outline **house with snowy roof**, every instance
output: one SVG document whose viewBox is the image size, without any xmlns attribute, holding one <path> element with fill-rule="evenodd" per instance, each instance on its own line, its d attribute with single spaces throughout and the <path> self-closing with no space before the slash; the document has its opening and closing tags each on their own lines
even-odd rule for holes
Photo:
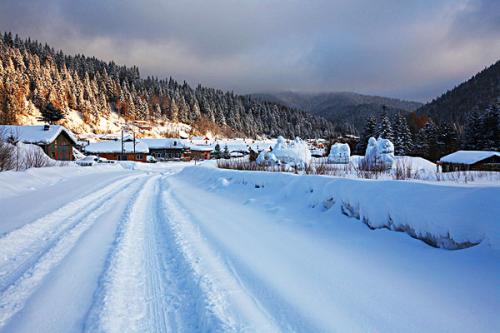
<svg viewBox="0 0 500 333">
<path fill-rule="evenodd" d="M 188 145 L 186 141 L 178 138 L 162 138 L 158 139 L 152 138 L 144 138 L 140 140 L 148 146 L 150 155 L 154 156 L 158 161 L 167 160 L 174 160 L 189 159 L 190 146 Z"/>
<path fill-rule="evenodd" d="M 30 126 L 12 125 L 0 125 L 0 135 L 2 140 L 16 142 L 22 142 L 26 144 L 34 144 L 40 146 L 47 155 L 53 159 L 58 160 L 69 161 L 74 159 L 73 153 L 73 149 L 77 144 L 77 140 L 73 133 L 64 127 L 59 125 L 34 125 Z"/>
<path fill-rule="evenodd" d="M 461 150 L 445 156 L 440 159 L 437 164 L 441 166 L 442 172 L 461 171 L 475 170 L 490 171 L 500 171 L 500 153 L 493 151 L 471 151 Z"/>
<path fill-rule="evenodd" d="M 131 141 L 123 141 L 123 146 L 121 140 L 109 140 L 105 141 L 96 142 L 88 144 L 85 148 L 85 153 L 99 156 L 111 160 L 124 160 L 146 162 L 149 151 L 148 145 L 139 140 Z"/>
</svg>

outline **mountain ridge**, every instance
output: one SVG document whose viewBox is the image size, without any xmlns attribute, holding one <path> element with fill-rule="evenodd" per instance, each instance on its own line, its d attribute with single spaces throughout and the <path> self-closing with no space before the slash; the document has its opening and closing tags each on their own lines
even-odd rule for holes
<svg viewBox="0 0 500 333">
<path fill-rule="evenodd" d="M 260 99 L 282 104 L 286 106 L 303 110 L 330 120 L 336 124 L 336 129 L 340 131 L 345 131 L 349 132 L 353 130 L 360 132 L 368 116 L 379 116 L 384 112 L 391 116 L 401 113 L 408 114 L 423 105 L 422 103 L 386 97 L 370 95 L 344 91 L 314 93 L 304 92 L 282 91 L 284 92 L 262 93 L 251 94 L 254 97 Z"/>
</svg>

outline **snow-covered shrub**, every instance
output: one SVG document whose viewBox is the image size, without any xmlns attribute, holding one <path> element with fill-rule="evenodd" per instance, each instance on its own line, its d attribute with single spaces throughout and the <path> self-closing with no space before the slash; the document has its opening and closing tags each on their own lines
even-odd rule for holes
<svg viewBox="0 0 500 333">
<path fill-rule="evenodd" d="M 265 166 L 272 166 L 278 164 L 279 161 L 273 153 L 268 151 L 261 151 L 257 157 L 256 162 L 258 165 Z"/>
<path fill-rule="evenodd" d="M 277 140 L 277 142 L 273 148 L 272 152 L 277 159 L 282 163 L 287 164 L 291 166 L 303 169 L 304 168 L 311 163 L 311 153 L 307 145 L 303 140 L 298 137 L 294 140 L 288 143 L 286 141 L 281 135 Z"/>
<path fill-rule="evenodd" d="M 350 148 L 348 144 L 342 143 L 335 143 L 331 148 L 330 153 L 328 157 L 328 163 L 341 164 L 348 164 L 350 160 Z"/>
<path fill-rule="evenodd" d="M 395 160 L 394 153 L 394 145 L 390 140 L 381 138 L 376 139 L 372 136 L 368 141 L 368 145 L 365 154 L 365 156 L 362 162 L 367 168 L 372 169 L 379 169 L 379 168 L 387 170 L 392 168 Z"/>
</svg>

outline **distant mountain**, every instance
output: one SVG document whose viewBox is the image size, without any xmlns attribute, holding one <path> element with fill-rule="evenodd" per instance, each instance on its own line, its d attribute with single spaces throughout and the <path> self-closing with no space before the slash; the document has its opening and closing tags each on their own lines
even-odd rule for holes
<svg viewBox="0 0 500 333">
<path fill-rule="evenodd" d="M 336 125 L 337 129 L 349 131 L 353 129 L 359 132 L 363 127 L 368 117 L 372 115 L 378 117 L 383 111 L 383 107 L 385 104 L 387 113 L 390 117 L 400 112 L 406 114 L 416 110 L 423 105 L 421 103 L 377 96 L 364 95 L 350 92 L 310 93 L 284 92 L 277 93 L 266 93 L 254 94 L 253 96 L 259 99 L 276 103 L 282 104 L 289 107 L 303 110 L 330 120 Z"/>
<path fill-rule="evenodd" d="M 496 63 L 478 73 L 470 79 L 418 109 L 415 113 L 419 116 L 428 116 L 436 121 L 441 122 L 464 124 L 469 113 L 476 111 L 479 113 L 485 112 L 486 108 L 496 103 L 500 103 L 500 60 Z"/>
</svg>

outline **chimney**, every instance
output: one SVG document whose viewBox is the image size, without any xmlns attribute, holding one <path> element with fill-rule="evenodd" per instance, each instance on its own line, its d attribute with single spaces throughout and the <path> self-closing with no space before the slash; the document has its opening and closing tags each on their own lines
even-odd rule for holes
<svg viewBox="0 0 500 333">
<path fill-rule="evenodd" d="M 46 124 L 46 126 L 45 124 L 43 130 L 46 131 L 48 131 L 50 129 L 50 125 Z"/>
</svg>

